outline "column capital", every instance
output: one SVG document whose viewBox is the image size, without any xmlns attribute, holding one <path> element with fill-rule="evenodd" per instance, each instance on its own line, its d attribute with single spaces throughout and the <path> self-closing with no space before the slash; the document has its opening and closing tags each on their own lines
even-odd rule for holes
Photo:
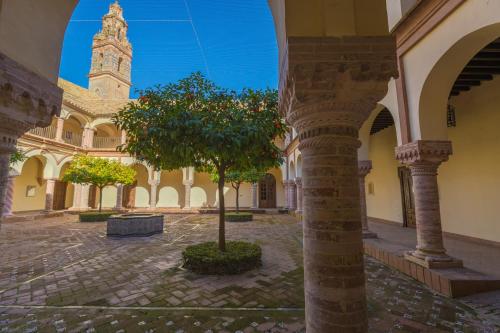
<svg viewBox="0 0 500 333">
<path fill-rule="evenodd" d="M 396 45 L 394 37 L 390 36 L 367 37 L 351 36 L 341 37 L 292 37 L 288 39 L 288 45 L 286 61 L 283 66 L 280 85 L 280 106 L 282 114 L 286 116 L 288 122 L 301 134 L 308 129 L 328 127 L 332 125 L 348 127 L 359 129 L 379 100 L 383 98 L 387 92 L 389 79 L 397 76 L 396 53 Z"/>
<path fill-rule="evenodd" d="M 296 176 L 295 181 L 296 186 L 302 186 L 302 179 L 301 177 L 297 177 Z"/>
<path fill-rule="evenodd" d="M 443 162 L 447 161 L 452 152 L 452 145 L 450 141 L 418 140 L 395 148 L 396 157 L 401 163 L 409 166 L 418 165 L 433 165 L 438 166 Z"/>
<path fill-rule="evenodd" d="M 186 180 L 188 181 L 184 181 L 182 182 L 184 186 L 192 186 L 194 182 L 191 180 Z"/>
<path fill-rule="evenodd" d="M 44 127 L 50 124 L 53 116 L 59 116 L 62 103 L 63 90 L 54 83 L 39 75 L 27 69 L 4 54 L 0 52 L 0 115 L 4 114 L 4 116 L 0 116 L 9 119 L 18 124 L 14 127 L 10 127 L 12 131 L 19 131 L 23 133 L 29 129 L 37 126 Z M 0 128 L 6 125 L 3 120 L 0 123 Z"/>
<path fill-rule="evenodd" d="M 149 179 L 148 181 L 149 185 L 154 186 L 159 186 L 160 182 L 160 180 L 154 179 Z"/>
<path fill-rule="evenodd" d="M 284 183 L 283 181 L 284 185 L 289 186 L 296 186 L 296 182 L 295 180 L 287 179 L 289 180 L 285 180 Z"/>
<path fill-rule="evenodd" d="M 358 173 L 360 177 L 366 177 L 370 172 L 372 168 L 372 161 L 370 160 L 360 160 L 362 161 L 358 161 Z"/>
</svg>

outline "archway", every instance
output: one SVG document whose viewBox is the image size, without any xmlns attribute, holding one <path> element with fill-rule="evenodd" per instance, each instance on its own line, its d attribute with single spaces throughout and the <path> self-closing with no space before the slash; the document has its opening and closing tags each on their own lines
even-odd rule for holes
<svg viewBox="0 0 500 333">
<path fill-rule="evenodd" d="M 183 180 L 183 175 L 181 170 L 176 170 L 172 171 L 165 171 L 161 172 L 160 182 L 159 187 L 157 207 L 162 208 L 180 208 L 183 204 L 181 201 L 185 194 L 185 188 L 182 182 Z"/>
<path fill-rule="evenodd" d="M 122 203 L 123 207 L 128 208 L 144 208 L 149 207 L 150 203 L 150 194 L 149 173 L 148 169 L 144 165 L 140 164 L 135 164 L 131 166 L 136 172 L 136 180 L 132 185 L 128 185 L 124 186 L 123 191 Z"/>
<path fill-rule="evenodd" d="M 55 184 L 54 188 L 53 205 L 53 210 L 63 210 L 68 208 L 73 205 L 74 190 L 74 185 L 69 182 L 64 182 L 63 179 L 66 171 L 70 164 L 70 162 L 66 162 L 61 168 L 59 177 Z"/>
<path fill-rule="evenodd" d="M 47 161 L 43 156 L 37 155 L 28 158 L 23 164 L 19 175 L 15 178 L 14 183 L 13 202 L 12 211 L 17 212 L 43 210 L 45 209 L 46 182 L 44 179 L 44 171 Z"/>
<path fill-rule="evenodd" d="M 76 146 L 80 147 L 82 145 L 83 133 L 83 129 L 85 125 L 76 117 L 71 114 L 64 122 L 62 136 L 62 140 L 66 143 Z"/>
<path fill-rule="evenodd" d="M 402 224 L 404 219 L 403 208 L 403 204 L 401 198 L 401 193 L 402 189 L 400 179 L 401 168 L 395 157 L 394 150 L 397 145 L 396 125 L 390 111 L 386 108 L 381 107 L 374 110 L 369 122 L 365 124 L 368 128 L 368 137 L 363 144 L 366 144 L 366 155 L 359 159 L 372 161 L 372 169 L 365 179 L 367 212 L 367 216 L 374 219 L 400 223 Z M 405 189 L 411 192 L 411 187 L 406 186 Z M 406 177 L 409 177 L 409 173 L 405 172 Z"/>
<path fill-rule="evenodd" d="M 110 150 L 108 149 L 115 150 L 121 143 L 121 133 L 115 125 L 110 123 L 105 123 L 96 126 L 94 135 L 93 139 L 93 143 L 92 147 L 98 149 L 105 149 Z"/>
</svg>

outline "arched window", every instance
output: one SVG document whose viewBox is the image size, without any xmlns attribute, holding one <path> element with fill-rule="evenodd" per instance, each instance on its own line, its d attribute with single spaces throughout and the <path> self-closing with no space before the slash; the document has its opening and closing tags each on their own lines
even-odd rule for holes
<svg viewBox="0 0 500 333">
<path fill-rule="evenodd" d="M 119 29 L 118 30 L 117 36 L 118 40 L 121 40 L 122 38 L 122 31 L 123 30 Z"/>
<path fill-rule="evenodd" d="M 100 53 L 99 58 L 99 67 L 101 71 L 103 69 L 104 57 L 103 53 Z"/>
<path fill-rule="evenodd" d="M 121 72 L 122 62 L 123 62 L 123 58 L 120 57 L 118 61 L 118 69 L 117 67 L 118 72 Z"/>
</svg>

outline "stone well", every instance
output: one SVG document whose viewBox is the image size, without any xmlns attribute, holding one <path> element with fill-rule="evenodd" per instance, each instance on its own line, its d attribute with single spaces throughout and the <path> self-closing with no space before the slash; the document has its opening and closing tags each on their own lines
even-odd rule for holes
<svg viewBox="0 0 500 333">
<path fill-rule="evenodd" d="M 107 236 L 119 237 L 142 236 L 151 236 L 151 235 L 163 232 L 163 215 L 159 214 L 125 214 L 121 215 L 114 215 L 109 218 L 107 222 Z"/>
</svg>

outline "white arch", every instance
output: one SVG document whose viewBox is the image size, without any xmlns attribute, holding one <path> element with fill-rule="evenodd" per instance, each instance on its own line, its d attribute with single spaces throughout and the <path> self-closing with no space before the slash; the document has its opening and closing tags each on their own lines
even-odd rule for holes
<svg viewBox="0 0 500 333">
<path fill-rule="evenodd" d="M 415 46 L 404 55 L 403 62 L 405 72 L 407 96 L 412 140 L 447 140 L 446 113 L 447 99 L 452 86 L 458 75 L 472 57 L 486 45 L 500 36 L 500 1 L 468 0 L 452 13 L 431 32 L 425 38 L 425 43 L 420 43 Z"/>
<path fill-rule="evenodd" d="M 88 127 L 94 129 L 98 126 L 102 125 L 106 125 L 110 124 L 115 126 L 111 118 L 98 118 L 88 124 Z"/>
<path fill-rule="evenodd" d="M 24 161 L 16 163 L 12 168 L 17 172 L 21 173 L 23 167 L 26 161 L 31 157 L 35 157 L 39 156 L 44 158 L 45 162 L 44 170 L 43 171 L 43 175 L 44 179 L 53 179 L 58 178 L 59 173 L 58 164 L 57 160 L 52 153 L 45 151 L 41 149 L 34 149 L 25 153 L 26 158 Z"/>
<path fill-rule="evenodd" d="M 300 153 L 298 153 L 296 157 L 296 163 L 295 161 L 296 169 L 296 177 L 302 177 L 302 158 Z"/>
<path fill-rule="evenodd" d="M 296 177 L 296 173 L 295 166 L 293 161 L 290 161 L 289 166 L 289 171 L 288 169 L 289 173 L 288 171 L 289 175 L 289 179 L 291 180 L 294 180 Z"/>
</svg>

